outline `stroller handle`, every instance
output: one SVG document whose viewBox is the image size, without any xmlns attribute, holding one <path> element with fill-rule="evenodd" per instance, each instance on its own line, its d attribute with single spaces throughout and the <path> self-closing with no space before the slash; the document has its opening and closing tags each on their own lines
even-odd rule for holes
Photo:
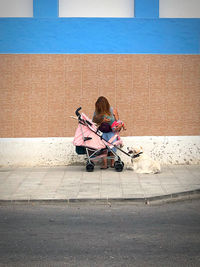
<svg viewBox="0 0 200 267">
<path fill-rule="evenodd" d="M 76 116 L 79 117 L 80 115 L 79 111 L 83 108 L 79 107 L 75 112 Z"/>
<path fill-rule="evenodd" d="M 78 120 L 83 122 L 84 120 L 81 118 L 81 114 L 79 112 L 82 108 L 83 107 L 79 107 L 75 112 L 75 113 L 78 118 Z M 90 121 L 86 120 L 85 121 L 85 122 L 91 126 L 92 126 L 92 123 Z"/>
</svg>

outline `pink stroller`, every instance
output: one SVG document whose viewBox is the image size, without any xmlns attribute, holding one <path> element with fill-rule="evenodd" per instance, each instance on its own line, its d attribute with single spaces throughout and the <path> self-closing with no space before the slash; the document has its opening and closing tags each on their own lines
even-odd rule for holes
<svg viewBox="0 0 200 267">
<path fill-rule="evenodd" d="M 107 157 L 108 159 L 115 159 L 114 166 L 115 170 L 119 172 L 123 171 L 124 164 L 120 158 L 114 150 L 111 150 L 115 147 L 122 152 L 131 158 L 131 155 L 122 150 L 119 146 L 121 142 L 117 134 L 112 137 L 108 142 L 102 136 L 103 134 L 96 126 L 84 113 L 80 114 L 81 107 L 76 110 L 75 114 L 77 115 L 78 119 L 78 127 L 76 131 L 73 143 L 76 147 L 76 153 L 80 155 L 86 154 L 87 158 L 85 159 L 87 160 L 86 165 L 86 170 L 91 173 L 94 169 L 94 161 L 96 161 L 103 157 Z M 108 157 L 108 151 L 112 151 L 113 156 Z"/>
</svg>

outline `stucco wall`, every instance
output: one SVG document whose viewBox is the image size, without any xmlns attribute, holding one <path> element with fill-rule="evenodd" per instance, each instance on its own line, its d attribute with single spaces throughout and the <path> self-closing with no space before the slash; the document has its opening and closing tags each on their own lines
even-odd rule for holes
<svg viewBox="0 0 200 267">
<path fill-rule="evenodd" d="M 65 165 L 84 162 L 85 156 L 80 156 L 75 153 L 75 148 L 72 143 L 73 138 L 0 138 L 0 166 L 48 166 Z M 148 137 L 123 137 L 124 146 L 123 148 L 126 152 L 126 148 L 134 145 L 143 147 L 143 151 L 162 164 L 200 164 L 200 136 L 176 136 L 178 137 L 169 136 L 161 137 L 150 136 Z M 130 158 L 120 152 L 118 152 L 125 164 L 130 162 Z"/>
<path fill-rule="evenodd" d="M 121 119 L 127 123 L 127 131 L 122 134 L 125 143 L 139 142 L 150 154 L 162 163 L 199 163 L 200 107 L 200 45 L 199 41 L 200 33 L 200 19 L 177 19 L 159 18 L 159 0 L 134 0 L 134 18 L 59 18 L 59 9 L 58 0 L 33 0 L 33 17 L 27 18 L 0 18 L 0 138 L 0 165 L 24 166 L 53 164 L 58 165 L 68 164 L 81 159 L 74 154 L 74 149 L 71 142 L 77 123 L 69 119 L 77 107 L 82 106 L 84 112 L 91 118 L 94 108 L 94 103 L 99 95 L 105 95 L 113 106 L 118 108 Z"/>
</svg>

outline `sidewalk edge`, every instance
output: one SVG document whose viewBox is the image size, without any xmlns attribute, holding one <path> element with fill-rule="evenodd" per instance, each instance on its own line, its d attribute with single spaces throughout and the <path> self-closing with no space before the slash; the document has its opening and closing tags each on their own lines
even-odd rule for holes
<svg viewBox="0 0 200 267">
<path fill-rule="evenodd" d="M 4 199 L 0 199 L 0 204 L 11 203 L 34 203 L 32 202 L 39 203 L 64 203 L 68 204 L 79 203 L 95 203 L 108 204 L 120 202 L 123 203 L 129 203 L 127 202 L 136 203 L 140 203 L 147 204 L 159 202 L 169 202 L 183 200 L 200 198 L 200 188 L 195 190 L 188 191 L 182 192 L 169 194 L 150 197 L 138 198 L 90 198 L 86 198 L 56 199 Z"/>
</svg>

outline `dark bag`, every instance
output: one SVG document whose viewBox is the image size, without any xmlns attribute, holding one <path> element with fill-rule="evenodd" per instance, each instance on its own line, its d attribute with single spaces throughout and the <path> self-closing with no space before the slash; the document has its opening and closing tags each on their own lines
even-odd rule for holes
<svg viewBox="0 0 200 267">
<path fill-rule="evenodd" d="M 86 148 L 83 146 L 76 146 L 76 152 L 79 156 L 80 155 L 86 154 Z"/>
<path fill-rule="evenodd" d="M 104 122 L 99 126 L 99 130 L 104 133 L 112 132 L 112 130 L 109 124 L 105 122 Z"/>
</svg>

